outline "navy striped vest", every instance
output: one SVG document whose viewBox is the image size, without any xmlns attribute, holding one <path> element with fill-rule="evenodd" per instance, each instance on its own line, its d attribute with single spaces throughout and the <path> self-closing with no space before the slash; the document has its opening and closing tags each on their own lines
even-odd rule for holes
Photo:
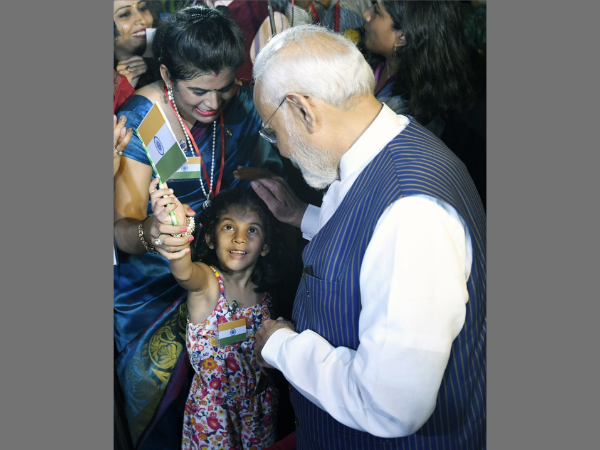
<svg viewBox="0 0 600 450">
<path fill-rule="evenodd" d="M 333 345 L 355 349 L 359 346 L 358 323 L 361 306 L 359 279 L 361 263 L 377 222 L 386 207 L 399 198 L 417 194 L 426 194 L 442 200 L 454 207 L 467 224 L 473 242 L 473 262 L 468 283 L 469 300 L 466 306 L 466 323 L 454 342 L 449 361 L 441 384 L 434 413 L 419 431 L 407 437 L 394 439 L 384 439 L 346 427 L 293 389 L 291 398 L 297 419 L 297 450 L 338 449 L 342 450 L 391 449 L 485 449 L 486 430 L 485 375 L 486 299 L 485 214 L 476 189 L 464 165 L 445 145 L 414 120 L 381 151 L 361 173 L 331 218 L 306 247 L 303 253 L 304 266 L 312 266 L 312 276 L 304 274 L 296 295 L 293 317 L 299 331 L 310 329 L 321 335 Z"/>
</svg>

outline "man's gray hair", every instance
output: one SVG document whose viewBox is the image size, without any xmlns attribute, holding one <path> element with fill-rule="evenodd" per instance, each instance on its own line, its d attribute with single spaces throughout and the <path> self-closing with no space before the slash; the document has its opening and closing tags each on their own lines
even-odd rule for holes
<svg viewBox="0 0 600 450">
<path fill-rule="evenodd" d="M 256 85 L 261 85 L 261 101 L 267 106 L 276 107 L 287 93 L 295 92 L 318 98 L 336 107 L 344 107 L 349 99 L 357 95 L 373 94 L 375 85 L 373 71 L 357 48 L 350 40 L 323 27 L 315 25 L 303 25 L 290 28 L 272 37 L 258 55 L 253 67 L 253 74 Z"/>
</svg>

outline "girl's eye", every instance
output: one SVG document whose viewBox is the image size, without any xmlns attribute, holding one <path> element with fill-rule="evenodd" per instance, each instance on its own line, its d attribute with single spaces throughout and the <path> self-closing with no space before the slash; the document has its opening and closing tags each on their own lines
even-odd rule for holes
<svg viewBox="0 0 600 450">
<path fill-rule="evenodd" d="M 259 231 L 256 228 L 252 227 L 247 230 L 251 233 L 256 233 Z"/>
<path fill-rule="evenodd" d="M 225 225 L 224 228 L 226 230 L 231 230 L 234 228 L 230 225 Z"/>
</svg>

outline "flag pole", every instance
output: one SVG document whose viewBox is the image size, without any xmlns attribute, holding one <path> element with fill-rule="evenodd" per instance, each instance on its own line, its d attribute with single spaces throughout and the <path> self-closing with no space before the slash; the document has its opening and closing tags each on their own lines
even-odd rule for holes
<svg viewBox="0 0 600 450">
<path fill-rule="evenodd" d="M 135 132 L 141 143 L 142 147 L 146 153 L 154 172 L 158 177 L 160 175 L 159 174 L 154 162 L 153 162 L 149 152 L 144 143 L 142 138 L 137 129 L 135 129 Z M 179 225 L 174 212 L 175 211 L 171 211 L 169 215 L 170 215 L 171 219 L 173 225 Z M 163 180 L 159 181 L 159 187 L 161 190 L 164 186 Z M 167 196 L 163 196 L 164 199 Z M 169 206 L 171 204 L 169 204 L 165 206 Z"/>
<path fill-rule="evenodd" d="M 273 36 L 276 34 L 276 30 L 274 20 L 274 15 L 273 11 L 272 2 L 271 0 L 267 0 L 268 6 L 269 16 L 271 29 L 272 33 L 271 36 Z"/>
</svg>

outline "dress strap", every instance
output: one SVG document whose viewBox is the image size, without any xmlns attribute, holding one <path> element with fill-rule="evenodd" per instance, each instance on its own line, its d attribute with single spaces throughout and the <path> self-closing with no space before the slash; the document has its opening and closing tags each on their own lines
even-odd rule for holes
<svg viewBox="0 0 600 450">
<path fill-rule="evenodd" d="M 220 289 L 220 295 L 223 299 L 225 296 L 225 290 L 223 281 L 219 273 L 215 267 L 211 265 L 210 267 L 214 272 L 217 279 L 219 283 Z"/>
<path fill-rule="evenodd" d="M 271 312 L 270 310 L 272 302 L 269 292 L 265 292 L 265 294 L 262 301 L 259 303 L 259 307 L 264 319 L 274 319 L 274 317 L 271 317 Z"/>
</svg>

